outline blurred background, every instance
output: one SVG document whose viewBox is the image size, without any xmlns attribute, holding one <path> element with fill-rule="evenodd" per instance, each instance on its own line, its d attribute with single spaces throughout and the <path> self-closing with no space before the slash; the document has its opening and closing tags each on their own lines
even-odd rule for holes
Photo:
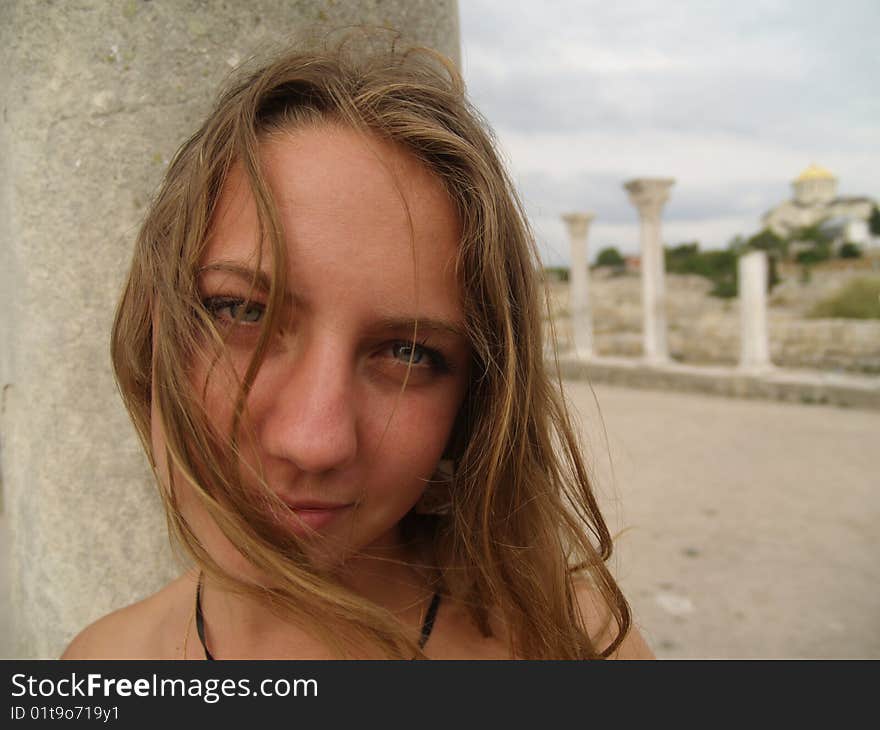
<svg viewBox="0 0 880 730">
<path fill-rule="evenodd" d="M 834 4 L 780 0 L 733 3 L 682 0 L 674 3 L 554 1 L 511 6 L 485 0 L 461 1 L 462 68 L 474 101 L 494 126 L 531 219 L 552 294 L 551 313 L 563 359 L 571 353 L 575 328 L 571 308 L 571 239 L 562 215 L 573 212 L 592 214 L 587 239 L 592 358 L 564 385 L 581 426 L 608 519 L 619 534 L 614 565 L 644 634 L 660 657 L 880 657 L 880 531 L 880 461 L 878 457 L 880 365 L 880 78 L 876 72 L 880 4 L 855 0 Z M 679 383 L 630 369 L 644 357 L 640 217 L 622 184 L 642 177 L 675 179 L 662 213 L 669 365 L 664 372 L 683 375 Z M 743 337 L 738 272 L 739 257 L 755 249 L 767 253 L 766 317 L 768 354 L 776 375 L 764 377 L 764 398 L 748 400 L 700 394 L 736 377 Z M 835 378 L 870 396 L 837 401 L 815 385 Z M 788 377 L 788 391 L 770 387 Z"/>
</svg>

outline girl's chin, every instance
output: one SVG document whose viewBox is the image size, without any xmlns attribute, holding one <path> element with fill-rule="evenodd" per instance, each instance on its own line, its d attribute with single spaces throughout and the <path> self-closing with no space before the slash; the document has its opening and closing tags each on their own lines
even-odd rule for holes
<svg viewBox="0 0 880 730">
<path fill-rule="evenodd" d="M 406 561 L 410 557 L 401 546 L 399 523 L 371 538 L 369 526 L 362 524 L 356 526 L 354 505 L 330 509 L 291 509 L 275 515 L 277 522 L 285 532 L 295 535 L 302 550 L 314 569 L 325 574 L 342 574 L 362 561 Z M 197 533 L 211 555 L 224 571 L 246 582 L 266 584 L 266 576 L 243 555 L 226 537 L 213 521 L 205 516 L 199 521 Z"/>
</svg>

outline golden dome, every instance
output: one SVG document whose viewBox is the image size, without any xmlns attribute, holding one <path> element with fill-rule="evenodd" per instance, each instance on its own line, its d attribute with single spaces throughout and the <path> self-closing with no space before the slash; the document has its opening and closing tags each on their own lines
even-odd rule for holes
<svg viewBox="0 0 880 730">
<path fill-rule="evenodd" d="M 795 182 L 800 182 L 812 180 L 832 180 L 836 178 L 830 171 L 815 164 L 811 164 L 796 178 Z"/>
</svg>

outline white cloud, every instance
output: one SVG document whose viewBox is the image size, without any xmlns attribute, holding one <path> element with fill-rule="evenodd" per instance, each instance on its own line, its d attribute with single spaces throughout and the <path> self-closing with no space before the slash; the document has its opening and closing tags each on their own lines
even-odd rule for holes
<svg viewBox="0 0 880 730">
<path fill-rule="evenodd" d="M 633 176 L 672 176 L 678 180 L 666 212 L 665 227 L 671 239 L 697 238 L 709 246 L 724 245 L 734 234 L 755 231 L 763 211 L 789 196 L 789 181 L 812 161 L 830 168 L 840 177 L 841 194 L 880 196 L 880 75 L 876 74 L 876 40 L 880 35 L 880 4 L 873 1 L 846 0 L 838 3 L 755 0 L 739 3 L 680 0 L 674 4 L 627 0 L 616 3 L 553 0 L 516 5 L 478 0 L 461 2 L 464 72 L 473 98 L 496 129 L 544 247 L 568 250 L 558 215 L 573 206 L 597 213 L 594 234 L 626 248 L 636 245 L 637 226 L 625 222 L 628 212 L 622 181 Z"/>
</svg>

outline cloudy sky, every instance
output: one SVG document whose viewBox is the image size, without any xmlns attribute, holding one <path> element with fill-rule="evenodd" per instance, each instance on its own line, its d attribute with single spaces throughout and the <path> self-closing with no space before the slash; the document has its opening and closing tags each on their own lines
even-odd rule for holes
<svg viewBox="0 0 880 730">
<path fill-rule="evenodd" d="M 603 246 L 614 245 L 626 253 L 638 250 L 637 216 L 622 187 L 623 181 L 640 176 L 674 177 L 677 181 L 664 215 L 664 239 L 669 244 L 698 239 L 704 248 L 724 247 L 734 235 L 754 233 L 765 210 L 791 196 L 790 181 L 812 161 L 838 175 L 840 195 L 880 195 L 880 0 L 743 0 L 739 3 L 704 0 L 600 0 L 547 0 L 511 3 L 496 0 L 459 0 L 463 71 L 472 98 L 494 128 L 526 204 L 547 264 L 567 263 L 568 241 L 559 215 L 574 209 L 596 214 L 590 233 L 591 257 Z"/>
</svg>

